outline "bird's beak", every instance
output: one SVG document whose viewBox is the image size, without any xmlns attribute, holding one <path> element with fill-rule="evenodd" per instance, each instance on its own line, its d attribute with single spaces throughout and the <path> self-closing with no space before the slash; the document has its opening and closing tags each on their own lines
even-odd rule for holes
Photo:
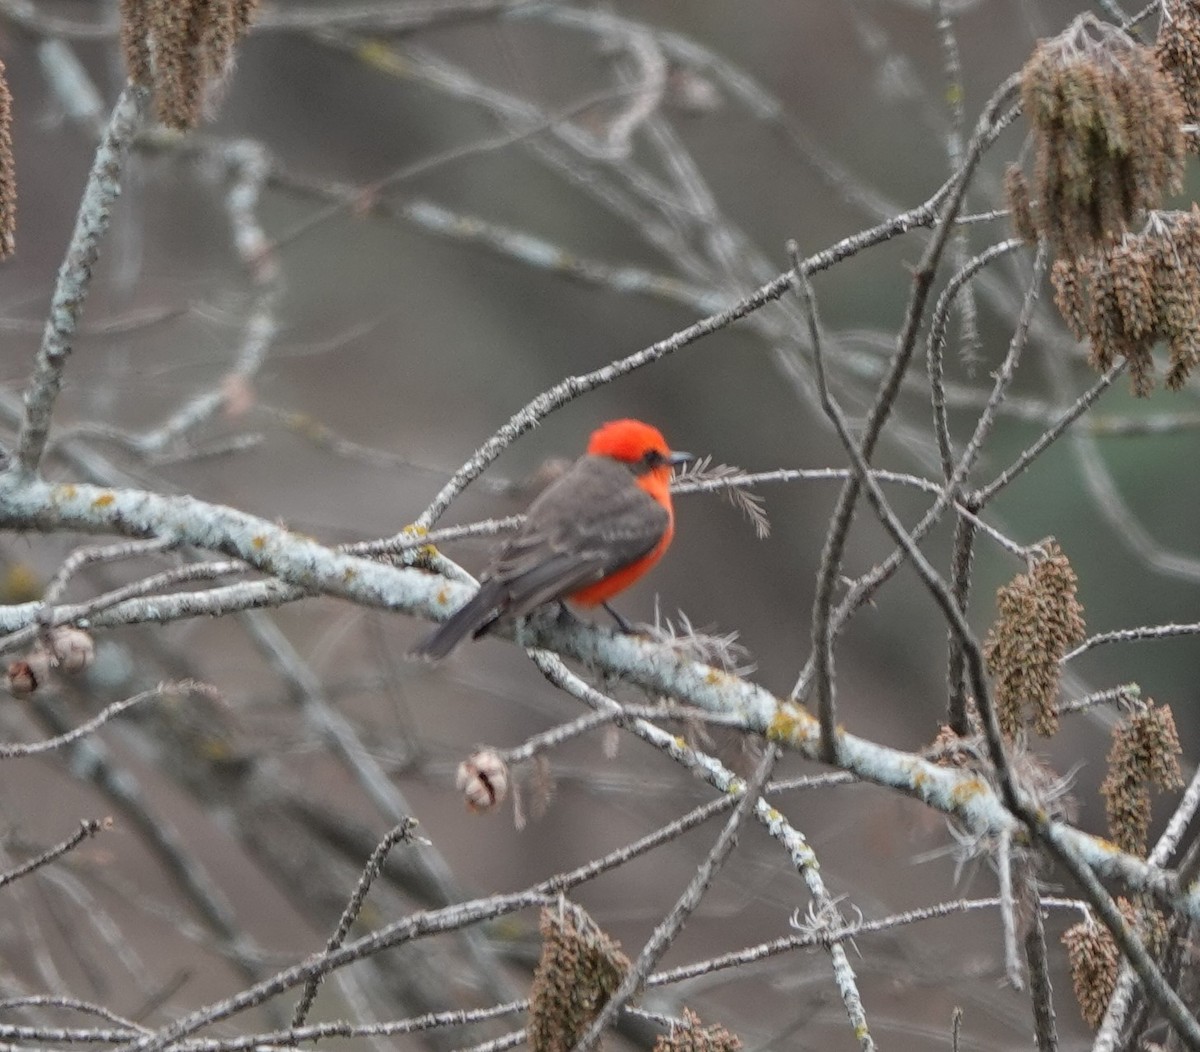
<svg viewBox="0 0 1200 1052">
<path fill-rule="evenodd" d="M 666 463 L 672 466 L 677 466 L 688 463 L 695 460 L 696 456 L 688 452 L 676 451 L 671 451 L 666 459 Z"/>
</svg>

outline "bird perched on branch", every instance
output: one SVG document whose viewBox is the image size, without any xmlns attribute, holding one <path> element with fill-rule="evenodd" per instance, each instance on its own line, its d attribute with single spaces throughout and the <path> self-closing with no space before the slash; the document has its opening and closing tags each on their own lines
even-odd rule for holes
<svg viewBox="0 0 1200 1052">
<path fill-rule="evenodd" d="M 661 557 L 673 539 L 674 521 L 670 492 L 672 467 L 692 459 L 690 454 L 671 451 L 659 430 L 638 420 L 623 419 L 604 424 L 592 434 L 585 454 L 531 503 L 521 528 L 502 548 L 482 576 L 479 591 L 413 651 L 414 655 L 436 660 L 448 654 L 466 635 L 483 636 L 500 618 L 519 618 L 548 602 L 567 600 L 585 607 L 604 605 L 625 631 L 631 627 L 608 604 L 608 600 L 641 578 Z"/>
</svg>

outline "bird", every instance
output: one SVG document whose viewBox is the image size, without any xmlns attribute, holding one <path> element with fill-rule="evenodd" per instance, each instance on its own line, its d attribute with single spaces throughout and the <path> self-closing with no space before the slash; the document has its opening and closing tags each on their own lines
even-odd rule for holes
<svg viewBox="0 0 1200 1052">
<path fill-rule="evenodd" d="M 695 459 L 691 454 L 671 450 L 659 429 L 636 419 L 620 419 L 605 423 L 591 434 L 585 453 L 531 503 L 520 528 L 500 549 L 482 575 L 478 592 L 413 650 L 413 655 L 435 661 L 447 655 L 464 637 L 485 635 L 500 619 L 519 619 L 547 603 L 567 600 L 584 607 L 604 606 L 624 632 L 633 629 L 607 601 L 640 579 L 663 556 L 674 536 L 674 514 L 669 490 L 673 467 Z"/>
</svg>

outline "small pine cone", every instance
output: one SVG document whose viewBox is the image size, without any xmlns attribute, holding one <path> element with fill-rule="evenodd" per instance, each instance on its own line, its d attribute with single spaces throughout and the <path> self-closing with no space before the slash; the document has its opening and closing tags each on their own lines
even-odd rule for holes
<svg viewBox="0 0 1200 1052">
<path fill-rule="evenodd" d="M 50 630 L 50 648 L 56 665 L 63 673 L 76 674 L 91 666 L 95 656 L 95 645 L 91 635 L 84 630 L 70 626 L 61 626 Z"/>
<path fill-rule="evenodd" d="M 456 775 L 456 788 L 463 793 L 468 809 L 475 812 L 491 811 L 507 797 L 510 782 L 507 764 L 495 750 L 486 749 L 478 751 L 459 765 Z"/>
<path fill-rule="evenodd" d="M 36 646 L 23 658 L 11 662 L 7 669 L 8 688 L 14 696 L 27 696 L 45 685 L 49 678 L 53 660 L 49 652 L 40 646 Z"/>
</svg>

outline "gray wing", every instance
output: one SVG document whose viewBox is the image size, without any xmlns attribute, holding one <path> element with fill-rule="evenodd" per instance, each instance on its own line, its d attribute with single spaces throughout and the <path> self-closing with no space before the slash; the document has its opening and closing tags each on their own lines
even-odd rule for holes
<svg viewBox="0 0 1200 1052">
<path fill-rule="evenodd" d="M 568 595 L 647 555 L 661 540 L 669 524 L 669 513 L 640 488 L 632 485 L 629 468 L 608 458 L 584 456 L 530 505 L 525 526 L 502 550 L 484 578 L 504 583 L 508 598 L 506 613 L 520 617 L 542 604 Z"/>
</svg>

